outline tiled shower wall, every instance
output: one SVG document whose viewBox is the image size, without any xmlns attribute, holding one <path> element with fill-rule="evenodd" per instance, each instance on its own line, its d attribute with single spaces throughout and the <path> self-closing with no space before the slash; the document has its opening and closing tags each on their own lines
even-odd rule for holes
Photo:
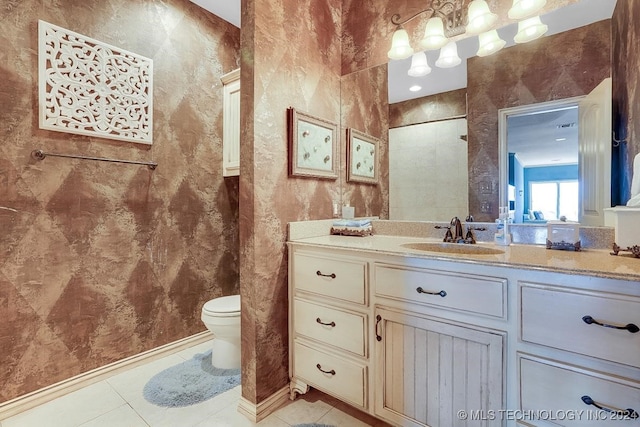
<svg viewBox="0 0 640 427">
<path fill-rule="evenodd" d="M 200 318 L 201 305 L 208 299 L 238 292 L 238 178 L 222 178 L 222 87 L 219 77 L 239 66 L 240 30 L 184 0 L 158 0 L 140 1 L 25 0 L 3 2 L 0 12 L 0 257 L 0 379 L 0 403 L 86 371 L 205 330 Z M 153 59 L 154 63 L 154 143 L 150 146 L 39 130 L 37 114 L 37 23 L 40 19 Z M 40 162 L 29 157 L 33 149 L 55 152 L 159 162 L 155 172 L 145 167 L 49 157 Z"/>
</svg>

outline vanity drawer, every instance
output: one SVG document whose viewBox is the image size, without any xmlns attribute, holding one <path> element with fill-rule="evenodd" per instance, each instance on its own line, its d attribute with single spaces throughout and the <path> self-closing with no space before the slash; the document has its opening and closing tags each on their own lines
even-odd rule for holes
<svg viewBox="0 0 640 427">
<path fill-rule="evenodd" d="M 542 285 L 524 283 L 521 287 L 521 335 L 523 341 L 544 345 L 637 367 L 640 367 L 640 332 L 632 333 L 627 330 L 620 330 L 587 323 L 582 318 L 589 315 L 596 321 L 604 324 L 622 326 L 633 324 L 640 326 L 640 298 L 613 294 L 607 294 L 549 287 Z"/>
<path fill-rule="evenodd" d="M 364 407 L 366 391 L 365 384 L 366 367 L 359 365 L 306 346 L 296 342 L 294 354 L 295 376 L 302 379 L 317 388 L 355 405 Z"/>
<path fill-rule="evenodd" d="M 617 410 L 632 409 L 640 414 L 640 383 L 629 380 L 624 380 L 598 373 L 589 370 L 539 358 L 525 356 L 519 358 L 521 410 L 557 416 L 553 423 L 563 426 L 640 426 L 640 418 L 632 419 L 625 419 L 624 414 L 617 415 L 609 413 L 592 405 L 585 404 L 582 396 L 590 398 L 598 405 Z M 563 413 L 575 415 L 575 419 L 560 419 Z M 530 420 L 535 425 L 536 421 Z"/>
<path fill-rule="evenodd" d="M 365 304 L 365 292 L 366 262 L 362 261 L 341 259 L 316 255 L 297 253 L 293 253 L 293 279 L 296 289 L 314 293 L 329 297 L 361 304 Z"/>
<path fill-rule="evenodd" d="M 507 279 L 452 273 L 422 269 L 415 269 L 390 265 L 376 264 L 374 268 L 375 286 L 376 295 L 405 300 L 421 304 L 430 305 L 493 316 L 502 318 L 506 317 L 505 304 L 505 296 L 507 283 Z M 422 293 L 424 292 L 432 292 L 436 294 Z"/>
<path fill-rule="evenodd" d="M 295 332 L 299 334 L 345 350 L 361 356 L 365 356 L 365 315 L 353 313 L 307 302 L 296 298 L 294 302 L 294 318 Z"/>
</svg>

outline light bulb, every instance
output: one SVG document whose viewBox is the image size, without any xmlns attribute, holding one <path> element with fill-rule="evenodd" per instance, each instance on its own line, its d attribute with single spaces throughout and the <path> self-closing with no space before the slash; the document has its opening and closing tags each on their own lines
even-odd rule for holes
<svg viewBox="0 0 640 427">
<path fill-rule="evenodd" d="M 436 62 L 436 66 L 443 68 L 449 68 L 454 67 L 460 64 L 461 60 L 457 52 L 457 46 L 455 42 L 451 41 L 441 49 L 439 58 Z"/>
<path fill-rule="evenodd" d="M 536 39 L 540 37 L 545 34 L 548 30 L 548 26 L 542 23 L 539 16 L 538 16 L 518 22 L 518 31 L 513 40 L 517 43 L 525 43 Z"/>
<path fill-rule="evenodd" d="M 435 50 L 440 48 L 445 45 L 448 41 L 444 34 L 444 28 L 442 19 L 435 17 L 428 19 L 425 30 L 424 38 L 419 42 L 421 49 L 428 50 Z"/>
<path fill-rule="evenodd" d="M 513 4 L 508 12 L 508 16 L 510 19 L 519 20 L 535 15 L 538 12 L 545 6 L 547 0 L 513 0 Z"/>
</svg>

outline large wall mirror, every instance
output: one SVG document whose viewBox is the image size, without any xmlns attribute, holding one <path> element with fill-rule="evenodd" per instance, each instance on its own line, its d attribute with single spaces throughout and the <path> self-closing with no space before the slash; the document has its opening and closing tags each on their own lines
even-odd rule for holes
<svg viewBox="0 0 640 427">
<path fill-rule="evenodd" d="M 466 88 L 469 106 L 476 117 L 456 115 L 447 120 L 416 122 L 389 130 L 389 191 L 390 219 L 448 221 L 453 216 L 480 215 L 491 221 L 498 206 L 509 206 L 515 222 L 531 224 L 561 217 L 580 221 L 587 225 L 602 225 L 602 209 L 610 198 L 610 156 L 588 136 L 599 132 L 610 144 L 611 122 L 594 121 L 607 112 L 596 105 L 583 108 L 587 123 L 596 126 L 587 132 L 580 150 L 578 143 L 580 116 L 578 104 L 603 78 L 611 75 L 611 44 L 606 45 L 606 51 L 598 59 L 598 68 L 588 80 L 565 83 L 562 73 L 589 74 L 594 62 L 589 55 L 602 49 L 600 34 L 607 33 L 607 40 L 611 39 L 611 19 L 616 0 L 580 1 L 543 16 L 542 20 L 550 26 L 549 35 L 531 43 L 546 44 L 535 62 L 526 56 L 519 45 L 505 48 L 489 60 L 470 56 L 463 86 L 448 87 L 444 90 Z M 398 80 L 406 87 L 435 79 L 450 80 L 454 73 L 433 67 L 433 56 L 426 52 L 434 71 L 425 77 L 413 78 L 406 75 L 411 59 L 389 63 L 389 103 L 410 101 L 411 94 L 399 99 L 395 92 L 401 90 Z M 568 70 L 567 61 L 558 59 L 563 46 L 549 46 L 548 36 L 561 37 L 569 32 L 580 33 L 571 39 L 572 70 Z M 517 64 L 518 77 L 506 76 L 498 63 Z M 509 167 L 516 159 L 521 167 L 517 185 Z M 555 196 L 545 201 L 536 195 L 547 192 L 553 186 L 557 187 Z M 497 31 L 507 40 L 515 30 L 512 25 Z M 573 146 L 572 159 L 564 152 L 555 152 L 551 149 L 561 147 Z M 552 135 L 551 129 L 573 133 L 569 136 Z M 505 140 L 499 144 L 499 129 L 504 125 Z M 488 77 L 466 76 L 470 73 L 495 74 Z M 467 41 L 473 50 L 478 48 L 476 39 Z M 492 105 L 478 114 L 483 102 Z M 430 88 L 429 98 L 434 98 L 437 89 Z M 555 103 L 544 104 L 559 97 L 566 100 Z M 532 160 L 532 156 L 543 154 L 547 157 Z M 514 141 L 506 139 L 507 128 Z M 459 43 L 462 58 L 463 42 Z M 589 33 L 588 27 L 598 28 Z M 525 104 L 534 106 L 519 108 Z"/>
</svg>

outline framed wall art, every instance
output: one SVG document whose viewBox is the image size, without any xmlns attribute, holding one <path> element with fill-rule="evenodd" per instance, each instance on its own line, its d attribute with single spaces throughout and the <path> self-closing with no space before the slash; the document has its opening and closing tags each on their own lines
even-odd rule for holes
<svg viewBox="0 0 640 427">
<path fill-rule="evenodd" d="M 374 184 L 378 184 L 378 160 L 379 140 L 362 132 L 349 128 L 347 131 L 347 181 Z"/>
<path fill-rule="evenodd" d="M 336 179 L 338 175 L 338 157 L 337 124 L 333 122 L 298 111 L 291 107 L 287 109 L 288 121 L 289 165 L 289 175 L 294 176 L 302 176 L 326 179 Z"/>
</svg>

